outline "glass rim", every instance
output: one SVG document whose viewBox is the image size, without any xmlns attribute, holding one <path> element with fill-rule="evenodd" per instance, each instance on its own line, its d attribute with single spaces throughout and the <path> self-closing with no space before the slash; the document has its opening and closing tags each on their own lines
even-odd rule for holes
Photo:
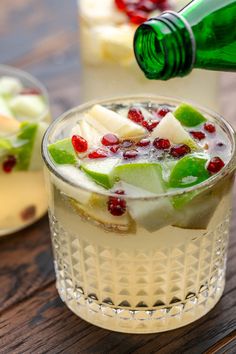
<svg viewBox="0 0 236 354">
<path fill-rule="evenodd" d="M 42 121 L 45 116 L 49 111 L 50 102 L 49 101 L 49 94 L 47 89 L 45 85 L 38 79 L 36 77 L 25 71 L 16 67 L 3 64 L 0 64 L 0 78 L 5 75 L 10 77 L 12 72 L 13 77 L 22 78 L 27 80 L 28 81 L 33 83 L 36 88 L 39 88 L 41 93 L 45 100 L 46 106 L 43 112 L 35 119 L 34 118 L 34 123 L 35 121 L 37 122 Z"/>
<path fill-rule="evenodd" d="M 147 195 L 137 196 L 128 195 L 121 196 L 127 200 L 154 200 L 160 198 L 179 196 L 198 190 L 202 190 L 213 186 L 223 178 L 231 173 L 236 167 L 236 134 L 233 128 L 221 115 L 190 100 L 186 100 L 178 97 L 172 98 L 173 97 L 145 94 L 141 95 L 134 95 L 118 96 L 110 98 L 92 100 L 81 104 L 65 112 L 52 122 L 46 131 L 43 138 L 41 148 L 42 156 L 46 166 L 53 175 L 63 182 L 68 184 L 79 191 L 80 190 L 87 192 L 96 194 L 100 196 L 113 197 L 117 197 L 117 194 L 108 190 L 103 192 L 97 191 L 74 183 L 57 171 L 57 167 L 49 155 L 47 147 L 50 134 L 57 125 L 59 123 L 65 120 L 71 115 L 85 112 L 91 107 L 96 104 L 110 104 L 118 102 L 136 101 L 137 104 L 140 101 L 151 101 L 149 102 L 162 101 L 164 105 L 169 103 L 169 102 L 177 104 L 184 103 L 192 105 L 215 120 L 226 128 L 228 137 L 230 136 L 232 147 L 232 152 L 230 160 L 222 169 L 220 172 L 212 176 L 206 180 L 194 186 L 172 190 L 159 194 L 154 194 L 150 195 L 151 192 L 147 191 Z"/>
</svg>

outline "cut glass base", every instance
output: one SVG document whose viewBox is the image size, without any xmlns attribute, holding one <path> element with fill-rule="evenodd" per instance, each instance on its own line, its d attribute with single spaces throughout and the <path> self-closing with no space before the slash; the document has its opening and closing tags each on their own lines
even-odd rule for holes
<svg viewBox="0 0 236 354">
<path fill-rule="evenodd" d="M 183 326 L 196 320 L 203 316 L 214 307 L 222 295 L 224 287 L 229 218 L 216 227 L 214 231 L 206 232 L 203 236 L 173 247 L 145 249 L 145 241 L 142 250 L 134 248 L 127 250 L 123 248 L 109 246 L 101 240 L 95 239 L 94 243 L 84 237 L 67 233 L 55 217 L 51 217 L 52 238 L 54 249 L 58 291 L 62 299 L 73 312 L 85 320 L 95 325 L 115 331 L 130 333 L 148 333 L 165 331 Z"/>
</svg>

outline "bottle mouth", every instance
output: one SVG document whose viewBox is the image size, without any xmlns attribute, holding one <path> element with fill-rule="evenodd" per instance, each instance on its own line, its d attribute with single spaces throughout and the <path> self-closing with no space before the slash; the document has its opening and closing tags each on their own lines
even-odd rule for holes
<svg viewBox="0 0 236 354">
<path fill-rule="evenodd" d="M 145 74 L 148 79 L 156 79 L 167 80 L 174 77 L 179 76 L 181 77 L 187 75 L 192 70 L 195 59 L 195 40 L 191 28 L 185 19 L 180 15 L 172 11 L 167 11 L 157 18 L 153 18 L 142 24 L 136 31 L 134 38 L 134 50 L 136 59 L 141 69 Z"/>
</svg>

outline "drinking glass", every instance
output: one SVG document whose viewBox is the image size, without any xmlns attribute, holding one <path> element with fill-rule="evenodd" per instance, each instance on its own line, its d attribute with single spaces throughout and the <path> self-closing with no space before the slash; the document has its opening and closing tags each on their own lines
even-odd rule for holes
<svg viewBox="0 0 236 354">
<path fill-rule="evenodd" d="M 60 166 L 54 164 L 48 152 L 48 145 L 60 139 L 70 136 L 71 129 L 92 106 L 92 102 L 75 108 L 64 114 L 51 125 L 44 137 L 42 151 L 46 167 L 46 175 L 49 198 L 49 215 L 58 291 L 63 301 L 76 315 L 93 324 L 111 330 L 129 333 L 144 333 L 159 332 L 177 328 L 199 319 L 214 307 L 223 293 L 225 281 L 226 260 L 231 210 L 232 189 L 235 166 L 235 136 L 232 128 L 222 117 L 208 110 L 198 107 L 200 111 L 223 129 L 232 145 L 232 155 L 226 167 L 215 176 L 198 185 L 185 189 L 170 191 L 165 194 L 148 197 L 123 196 L 128 206 L 138 206 L 145 213 L 159 203 L 164 208 L 170 198 L 187 198 L 191 194 L 195 196 L 187 206 L 179 211 L 180 221 L 170 218 L 169 222 L 152 233 L 128 217 L 119 222 L 109 214 L 106 207 L 108 198 L 114 195 L 108 191 L 103 193 L 84 188 L 71 177 L 70 170 L 66 176 Z M 100 101 L 95 103 L 113 105 L 150 102 L 157 104 L 167 104 L 175 106 L 179 104 L 178 100 L 164 97 L 142 96 Z M 163 223 L 161 212 L 154 216 L 156 222 Z"/>
<path fill-rule="evenodd" d="M 17 231 L 31 224 L 40 218 L 47 211 L 47 201 L 43 173 L 43 165 L 40 150 L 41 143 L 43 135 L 50 122 L 50 117 L 48 95 L 46 88 L 35 78 L 23 71 L 11 67 L 0 65 L 0 78 L 15 78 L 19 80 L 22 86 L 22 92 L 19 92 L 21 96 L 28 97 L 28 93 L 32 96 L 41 96 L 45 106 L 39 115 L 33 118 L 25 118 L 22 110 L 22 115 L 16 117 L 15 124 L 18 122 L 19 126 L 11 133 L 7 134 L 3 130 L 4 126 L 0 124 L 0 225 L 0 237 Z M 3 115 L 1 106 L 0 109 L 0 116 Z M 34 106 L 29 108 L 34 111 Z M 10 103 L 10 96 L 8 98 Z M 28 165 L 28 158 L 30 161 Z M 26 107 L 20 108 L 21 110 Z M 35 105 L 31 102 L 30 104 Z"/>
</svg>

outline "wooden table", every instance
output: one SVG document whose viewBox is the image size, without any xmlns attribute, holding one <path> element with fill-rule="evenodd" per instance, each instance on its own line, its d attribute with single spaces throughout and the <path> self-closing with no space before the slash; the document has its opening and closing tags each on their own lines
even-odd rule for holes
<svg viewBox="0 0 236 354">
<path fill-rule="evenodd" d="M 236 209 L 234 208 L 228 263 L 226 288 L 222 300 L 209 314 L 195 323 L 181 329 L 161 334 L 143 335 L 128 335 L 110 332 L 93 326 L 78 318 L 69 311 L 59 298 L 56 290 L 49 234 L 48 221 L 46 216 L 34 225 L 16 234 L 0 240 L 0 353 L 119 353 L 159 353 L 163 354 L 180 353 L 198 354 L 203 353 L 236 353 L 236 234 Z M 76 0 L 42 0 L 38 1 L 22 0 L 1 0 L 0 9 L 0 62 L 16 66 L 34 74 L 46 84 L 49 90 L 55 116 L 78 103 L 80 83 L 79 72 L 76 6 Z M 222 98 L 227 118 L 236 124 L 235 96 L 236 88 L 236 77 L 232 73 L 224 76 L 222 83 L 223 93 Z"/>
</svg>

